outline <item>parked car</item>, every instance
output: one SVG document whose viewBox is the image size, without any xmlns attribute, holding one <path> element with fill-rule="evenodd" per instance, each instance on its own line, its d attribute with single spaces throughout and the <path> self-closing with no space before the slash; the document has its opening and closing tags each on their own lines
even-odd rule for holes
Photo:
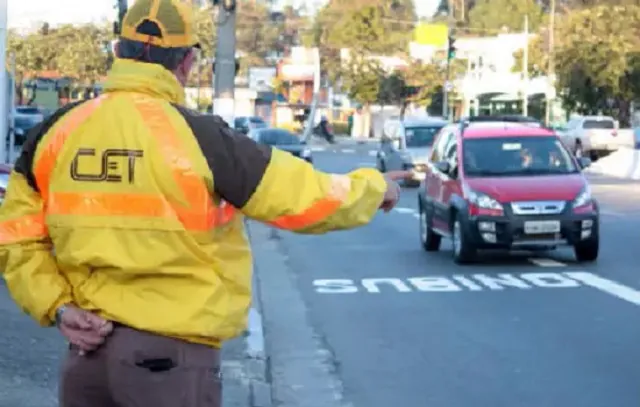
<svg viewBox="0 0 640 407">
<path fill-rule="evenodd" d="M 569 150 L 573 152 L 577 157 L 581 157 L 585 156 L 595 160 L 599 158 L 623 147 L 633 148 L 635 144 L 632 131 L 620 131 L 618 122 L 609 116 L 583 116 L 573 118 L 568 122 L 566 131 L 558 133 L 562 140 Z"/>
<path fill-rule="evenodd" d="M 599 219 L 598 204 L 591 195 L 589 185 L 581 170 L 591 164 L 588 158 L 576 158 L 564 145 L 552 130 L 541 127 L 511 122 L 479 123 L 471 121 L 460 124 L 452 124 L 441 130 L 434 144 L 424 183 L 419 193 L 420 235 L 423 248 L 428 251 L 438 251 L 443 237 L 452 239 L 453 245 L 453 259 L 459 264 L 472 262 L 479 249 L 520 249 L 527 250 L 550 249 L 565 245 L 573 246 L 578 261 L 595 261 L 599 251 Z"/>
<path fill-rule="evenodd" d="M 254 129 L 267 128 L 268 126 L 266 122 L 262 118 L 255 116 L 249 117 L 236 117 L 234 120 L 234 128 L 238 131 L 244 134 L 248 134 L 250 130 Z"/>
<path fill-rule="evenodd" d="M 12 170 L 12 166 L 7 164 L 0 164 L 0 205 L 3 203 L 9 180 L 9 177 Z"/>
<path fill-rule="evenodd" d="M 16 106 L 14 113 L 14 126 L 15 141 L 16 145 L 21 145 L 25 142 L 26 135 L 30 129 L 34 127 L 42 121 L 45 117 L 45 111 L 36 106 Z"/>
<path fill-rule="evenodd" d="M 290 153 L 298 157 L 302 158 L 311 163 L 313 162 L 312 153 L 306 144 L 296 135 L 285 129 L 273 128 L 261 128 L 251 130 L 248 135 L 250 137 L 258 143 L 268 145 Z"/>
<path fill-rule="evenodd" d="M 383 172 L 395 170 L 413 170 L 414 179 L 406 183 L 407 186 L 417 186 L 424 179 L 427 162 L 435 136 L 447 124 L 446 120 L 431 118 L 391 118 L 384 123 L 380 146 L 376 155 L 377 168 Z"/>
</svg>

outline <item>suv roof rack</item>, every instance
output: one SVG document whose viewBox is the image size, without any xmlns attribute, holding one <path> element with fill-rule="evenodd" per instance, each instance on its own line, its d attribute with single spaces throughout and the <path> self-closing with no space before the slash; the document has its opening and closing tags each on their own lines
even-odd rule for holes
<svg viewBox="0 0 640 407">
<path fill-rule="evenodd" d="M 493 122 L 514 123 L 518 123 L 536 125 L 542 128 L 546 128 L 543 122 L 537 119 L 531 117 L 519 115 L 481 115 L 477 116 L 472 116 L 461 118 L 459 121 L 460 127 L 460 131 L 461 135 L 468 126 L 472 123 L 483 123 Z"/>
</svg>

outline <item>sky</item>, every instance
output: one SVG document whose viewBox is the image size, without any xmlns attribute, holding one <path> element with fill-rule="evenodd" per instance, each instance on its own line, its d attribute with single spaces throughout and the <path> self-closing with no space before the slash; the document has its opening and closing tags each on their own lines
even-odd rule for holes
<svg viewBox="0 0 640 407">
<path fill-rule="evenodd" d="M 75 23 L 106 20 L 114 20 L 116 13 L 115 8 L 116 0 L 111 0 L 9 0 L 8 24 L 10 28 L 32 28 L 39 22 L 46 21 L 53 25 L 64 23 Z M 431 15 L 437 6 L 439 0 L 416 0 L 416 9 L 419 15 L 424 16 Z M 292 0 L 293 3 L 300 3 L 313 0 Z"/>
</svg>

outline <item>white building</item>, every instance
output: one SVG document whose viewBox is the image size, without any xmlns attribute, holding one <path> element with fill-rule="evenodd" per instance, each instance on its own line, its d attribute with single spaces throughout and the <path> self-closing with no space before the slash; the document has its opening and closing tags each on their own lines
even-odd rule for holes
<svg viewBox="0 0 640 407">
<path fill-rule="evenodd" d="M 555 98 L 555 91 L 548 77 L 538 77 L 525 79 L 525 75 L 521 72 L 513 72 L 516 65 L 515 53 L 525 48 L 527 44 L 527 34 L 500 34 L 496 36 L 471 38 L 458 38 L 455 43 L 456 50 L 456 57 L 467 61 L 467 68 L 464 76 L 454 79 L 454 86 L 458 97 L 461 102 L 461 114 L 487 114 L 497 110 L 508 112 L 522 112 L 522 103 L 526 95 L 529 101 L 528 105 L 541 105 L 535 101 L 543 100 L 547 97 Z M 413 43 L 410 47 L 410 54 L 413 58 L 428 61 L 433 59 L 438 52 L 446 52 L 446 50 Z M 534 37 L 531 33 L 529 39 Z"/>
</svg>

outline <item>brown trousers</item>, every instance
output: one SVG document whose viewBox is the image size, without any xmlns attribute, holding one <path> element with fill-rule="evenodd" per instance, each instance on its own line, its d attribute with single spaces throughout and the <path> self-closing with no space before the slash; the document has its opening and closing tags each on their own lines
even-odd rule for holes
<svg viewBox="0 0 640 407">
<path fill-rule="evenodd" d="M 220 353 L 218 349 L 151 334 L 118 325 L 104 345 L 96 351 L 83 356 L 79 356 L 77 348 L 71 346 L 63 367 L 60 389 L 60 407 L 221 407 L 222 383 L 220 369 Z"/>
</svg>

